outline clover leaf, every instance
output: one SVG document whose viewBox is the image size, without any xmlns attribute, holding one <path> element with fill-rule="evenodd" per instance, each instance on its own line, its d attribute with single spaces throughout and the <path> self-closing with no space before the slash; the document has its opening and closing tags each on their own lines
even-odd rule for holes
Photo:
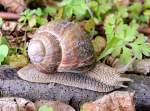
<svg viewBox="0 0 150 111">
<path fill-rule="evenodd" d="M 63 14 L 64 16 L 69 18 L 73 16 L 74 14 L 78 20 L 79 19 L 83 18 L 87 11 L 87 5 L 85 0 L 63 0 L 60 4 L 60 6 L 64 7 L 64 10 Z"/>
</svg>

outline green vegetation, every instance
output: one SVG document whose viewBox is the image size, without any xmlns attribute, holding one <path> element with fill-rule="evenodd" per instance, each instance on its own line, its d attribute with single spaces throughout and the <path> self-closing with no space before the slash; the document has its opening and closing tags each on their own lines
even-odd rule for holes
<svg viewBox="0 0 150 111">
<path fill-rule="evenodd" d="M 23 23 L 24 24 L 31 26 L 29 27 L 40 26 L 47 23 L 48 22 L 47 18 L 46 18 L 48 14 L 56 13 L 56 9 L 52 7 L 48 7 L 43 9 L 39 8 L 35 9 L 31 10 L 32 9 L 26 9 L 22 14 L 20 20 L 19 18 L 19 22 Z"/>
<path fill-rule="evenodd" d="M 88 9 L 89 8 L 93 15 L 93 19 L 94 19 L 96 23 L 99 23 L 104 21 L 106 16 L 113 13 L 113 14 L 117 13 L 121 15 L 122 18 L 127 18 L 131 20 L 131 22 L 134 18 L 139 23 L 144 23 L 148 22 L 148 21 L 150 17 L 150 2 L 149 0 L 145 0 L 144 3 L 136 2 L 134 2 L 130 5 L 122 0 L 123 1 L 119 0 L 64 0 L 58 5 L 63 7 L 63 17 L 70 18 L 72 18 L 74 15 L 76 19 L 88 19 L 92 16 L 89 16 Z"/>
<path fill-rule="evenodd" d="M 8 64 L 13 67 L 21 67 L 27 64 L 29 61 L 27 57 L 27 55 L 26 48 L 22 49 L 24 48 L 14 47 L 14 48 L 9 46 L 9 42 L 8 41 L 5 37 L 1 37 L 0 40 L 0 64 Z M 19 50 L 20 52 L 17 51 Z M 19 54 L 20 53 L 22 54 Z"/>
<path fill-rule="evenodd" d="M 142 33 L 138 31 L 139 26 L 144 26 L 148 27 L 150 16 L 150 0 L 144 0 L 144 2 L 135 2 L 137 1 L 132 2 L 121 0 L 62 0 L 55 6 L 38 7 L 37 9 L 26 9 L 21 15 L 19 20 L 19 24 L 22 24 L 27 27 L 31 28 L 36 28 L 52 20 L 59 20 L 63 19 L 72 21 L 76 21 L 82 24 L 86 32 L 90 35 L 92 39 L 98 36 L 102 36 L 106 41 L 106 45 L 103 51 L 99 47 L 98 42 L 95 41 L 96 44 L 93 44 L 95 49 L 98 61 L 105 59 L 110 55 L 116 58 L 119 58 L 121 62 L 125 64 L 129 62 L 134 56 L 138 59 L 141 59 L 146 56 L 150 56 L 150 46 L 147 40 L 148 38 Z M 28 63 L 25 45 L 17 47 L 10 47 L 9 44 L 1 43 L 0 46 L 0 63 L 12 63 L 13 59 L 11 58 L 17 58 L 14 63 L 20 63 L 16 60 L 24 59 L 21 61 L 27 61 L 24 63 Z M 101 31 L 99 25 L 101 25 L 103 30 L 104 30 L 104 34 L 101 35 Z M 0 25 L 1 27 L 4 21 L 0 18 Z M 17 50 L 21 50 L 22 54 L 18 54 Z"/>
<path fill-rule="evenodd" d="M 0 41 L 0 63 L 1 65 L 3 61 L 4 63 L 4 59 L 7 57 L 9 49 L 8 46 L 7 42 L 5 38 L 1 38 Z"/>
<path fill-rule="evenodd" d="M 38 110 L 39 111 L 54 111 L 53 108 L 49 107 L 45 105 L 41 106 Z"/>
<path fill-rule="evenodd" d="M 74 14 L 76 18 L 79 19 L 84 18 L 85 15 L 87 11 L 87 5 L 85 0 L 63 0 L 60 4 L 60 6 L 62 6 L 64 11 L 63 12 L 63 16 L 67 18 L 69 18 L 73 16 Z"/>
<path fill-rule="evenodd" d="M 3 23 L 3 19 L 1 17 L 0 19 L 0 27 L 1 27 Z"/>
<path fill-rule="evenodd" d="M 139 24 L 147 24 L 149 20 L 150 16 L 150 6 L 150 2 L 149 0 L 145 0 L 143 4 L 139 2 L 133 2 L 130 6 L 127 4 L 123 3 L 123 1 L 115 0 L 91 0 L 87 2 L 87 0 L 75 0 L 77 1 L 71 0 L 64 0 L 61 4 L 62 7 L 63 5 L 63 13 L 64 17 L 71 18 L 73 18 L 74 15 L 76 19 L 92 19 L 93 19 L 96 24 L 103 23 L 106 36 L 107 42 L 105 49 L 102 53 L 98 54 L 100 55 L 97 60 L 102 60 L 100 59 L 105 58 L 109 55 L 111 55 L 114 57 L 120 58 L 121 62 L 127 64 L 134 56 L 138 59 L 142 59 L 143 55 L 146 56 L 150 56 L 150 47 L 149 43 L 146 43 L 147 37 L 142 34 L 138 32 L 138 28 Z M 89 16 L 90 12 L 88 13 L 87 14 L 89 6 L 92 13 L 92 18 Z M 87 23 L 85 29 L 88 29 L 88 27 L 91 27 L 91 24 Z"/>
<path fill-rule="evenodd" d="M 123 63 L 128 63 L 131 59 L 131 58 L 135 56 L 136 58 L 141 59 L 142 59 L 142 54 L 146 55 L 144 56 L 149 56 L 150 52 L 150 45 L 147 43 L 146 42 L 147 38 L 142 34 L 141 34 L 137 31 L 138 27 L 138 26 L 134 19 L 129 25 L 125 24 L 124 23 L 122 18 L 119 18 L 113 14 L 108 16 L 104 24 L 105 34 L 106 32 L 107 44 L 105 50 L 102 52 L 99 58 L 100 59 L 104 57 L 105 57 L 110 54 L 114 57 L 119 57 Z"/>
<path fill-rule="evenodd" d="M 1 45 L 0 46 L 0 65 L 4 60 L 6 56 L 7 58 L 9 48 L 8 47 L 7 45 L 3 44 Z"/>
</svg>

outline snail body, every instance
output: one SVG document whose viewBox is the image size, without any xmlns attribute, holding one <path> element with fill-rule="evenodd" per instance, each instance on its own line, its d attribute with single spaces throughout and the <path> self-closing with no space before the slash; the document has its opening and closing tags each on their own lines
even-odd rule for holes
<svg viewBox="0 0 150 111">
<path fill-rule="evenodd" d="M 32 40 L 30 42 L 28 48 L 28 54 L 31 62 L 32 63 L 27 66 L 19 70 L 18 73 L 19 77 L 25 80 L 32 82 L 47 83 L 51 82 L 58 83 L 70 86 L 78 87 L 80 88 L 92 90 L 100 92 L 108 92 L 121 87 L 127 87 L 123 85 L 124 80 L 125 81 L 131 81 L 130 79 L 121 77 L 121 75 L 117 69 L 114 69 L 101 63 L 99 63 L 95 65 L 95 58 L 92 44 L 88 37 L 88 36 L 84 31 L 78 24 L 71 22 L 64 21 L 61 21 L 57 22 L 51 22 L 46 25 L 40 27 L 35 33 Z M 70 73 L 67 72 L 72 72 Z"/>
</svg>

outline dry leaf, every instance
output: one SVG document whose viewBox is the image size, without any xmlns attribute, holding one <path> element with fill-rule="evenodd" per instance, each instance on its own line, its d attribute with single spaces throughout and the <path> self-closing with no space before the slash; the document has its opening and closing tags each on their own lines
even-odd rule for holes
<svg viewBox="0 0 150 111">
<path fill-rule="evenodd" d="M 31 101 L 21 98 L 13 97 L 2 97 L 4 98 L 0 98 L 0 111 L 37 111 L 34 105 Z"/>
<path fill-rule="evenodd" d="M 85 31 L 90 32 L 92 31 L 95 26 L 95 24 L 94 20 L 90 19 L 91 20 L 88 20 L 85 22 L 84 27 Z"/>
<path fill-rule="evenodd" d="M 11 21 L 7 21 L 3 23 L 2 28 L 3 31 L 7 31 L 11 32 L 14 31 L 17 25 L 17 22 Z"/>
<path fill-rule="evenodd" d="M 100 36 L 97 36 L 93 41 L 92 39 L 92 43 L 94 48 L 95 55 L 98 57 L 104 48 L 105 48 L 106 44 L 106 39 Z"/>
<path fill-rule="evenodd" d="M 146 74 L 150 73 L 150 59 L 143 59 L 141 60 L 136 60 L 131 64 L 129 66 L 127 70 L 125 70 L 129 72 L 133 72 L 143 75 L 148 75 Z M 125 65 L 118 61 L 119 62 L 115 62 L 117 63 L 113 66 L 116 68 L 120 69 L 124 67 L 125 67 Z"/>
<path fill-rule="evenodd" d="M 90 103 L 86 103 L 82 106 L 82 110 L 85 111 L 135 111 L 134 93 L 133 92 L 117 91 L 115 92 L 113 92 L 107 95 L 106 95 L 99 99 L 94 102 Z"/>
<path fill-rule="evenodd" d="M 150 73 L 150 59 L 144 59 L 142 60 L 138 60 L 133 63 L 133 70 L 134 72 L 146 75 L 149 73 Z"/>
</svg>

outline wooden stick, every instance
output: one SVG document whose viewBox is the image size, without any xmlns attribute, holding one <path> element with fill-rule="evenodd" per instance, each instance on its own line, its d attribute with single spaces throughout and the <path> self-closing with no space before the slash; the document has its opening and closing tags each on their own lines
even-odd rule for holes
<svg viewBox="0 0 150 111">
<path fill-rule="evenodd" d="M 9 12 L 0 12 L 0 16 L 2 19 L 9 20 L 16 20 L 20 18 L 21 17 L 17 14 Z"/>
<path fill-rule="evenodd" d="M 88 101 L 96 100 L 98 98 L 108 93 L 100 93 L 92 91 L 80 89 L 78 88 L 65 86 L 63 85 L 51 83 L 50 84 L 34 83 L 28 82 L 21 79 L 17 77 L 16 70 L 7 67 L 1 66 L 0 69 L 0 82 L 1 96 L 14 96 L 21 97 L 32 100 L 33 101 L 41 99 L 58 100 L 64 101 L 65 102 L 73 106 L 75 109 L 79 110 L 79 106 L 83 103 L 84 103 Z M 140 111 L 148 111 L 150 108 L 150 77 L 134 75 L 133 74 L 129 74 L 128 77 L 134 80 L 134 82 L 129 84 L 129 87 L 126 89 L 118 89 L 120 90 L 127 91 L 125 90 L 131 91 L 135 91 L 136 97 L 136 108 Z"/>
</svg>

